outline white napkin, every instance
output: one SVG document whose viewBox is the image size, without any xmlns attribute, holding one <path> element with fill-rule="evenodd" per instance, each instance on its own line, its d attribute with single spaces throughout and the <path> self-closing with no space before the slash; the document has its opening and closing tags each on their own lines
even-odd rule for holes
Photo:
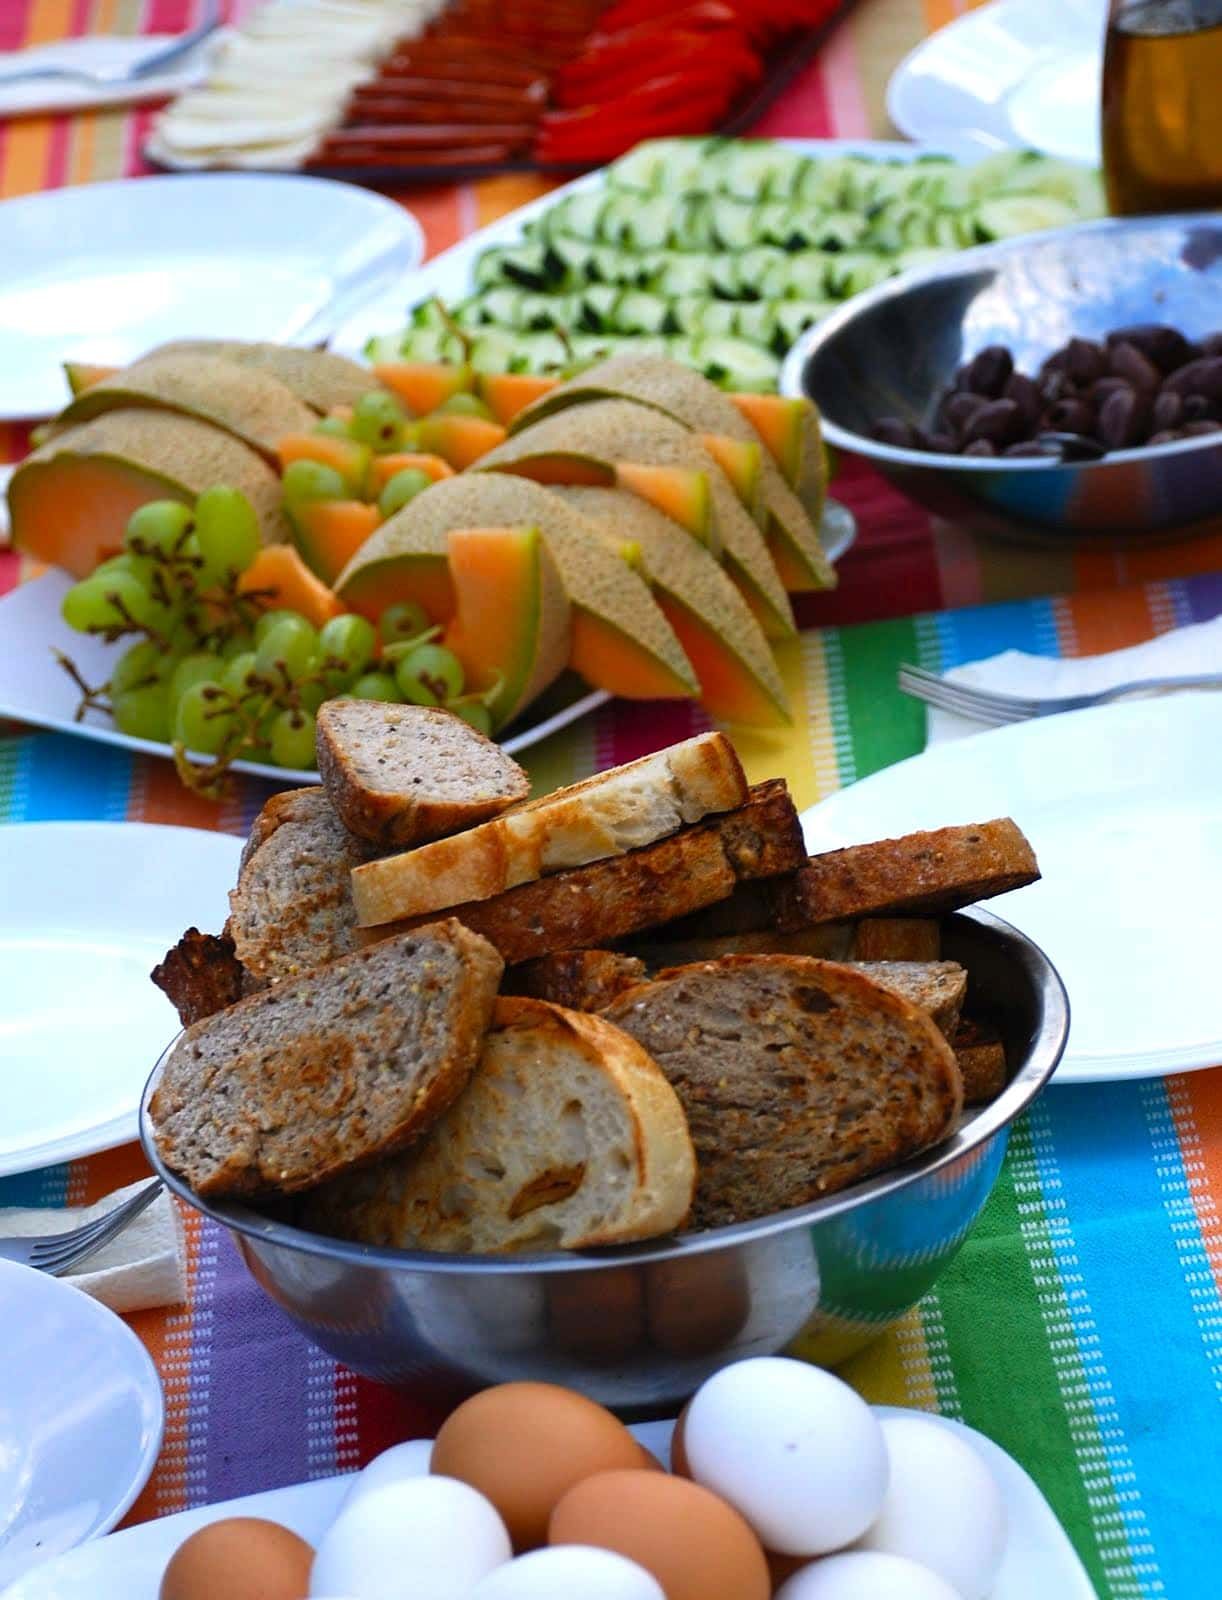
<svg viewBox="0 0 1222 1600">
<path fill-rule="evenodd" d="M 1091 692 L 1146 678 L 1222 673 L 1222 616 L 1210 621 L 1174 629 L 1141 644 L 1099 655 L 1070 658 L 1047 658 L 1013 650 L 979 661 L 961 665 L 944 673 L 948 681 L 996 691 L 1040 698 Z M 987 731 L 987 725 L 927 706 L 927 748 L 941 742 Z"/>
<path fill-rule="evenodd" d="M 178 1208 L 164 1188 L 155 1201 L 103 1248 L 64 1275 L 64 1280 L 120 1313 L 182 1303 L 186 1296 L 186 1261 L 182 1226 Z M 144 1178 L 88 1206 L 61 1208 L 0 1208 L 0 1236 L 45 1235 L 80 1227 L 103 1215 L 138 1192 L 150 1181 Z"/>
</svg>

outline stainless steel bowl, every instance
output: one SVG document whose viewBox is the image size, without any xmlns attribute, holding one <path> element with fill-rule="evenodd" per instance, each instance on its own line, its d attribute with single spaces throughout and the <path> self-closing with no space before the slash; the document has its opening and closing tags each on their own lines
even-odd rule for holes
<svg viewBox="0 0 1222 1600">
<path fill-rule="evenodd" d="M 819 408 L 828 441 L 867 459 L 909 495 L 935 511 L 1001 533 L 1030 530 L 1072 535 L 1145 535 L 1222 514 L 1222 434 L 1115 452 L 1098 461 L 1066 464 L 1054 460 L 973 458 L 890 447 L 870 438 L 873 423 L 892 416 L 926 428 L 957 367 L 989 344 L 1008 345 L 1019 368 L 1029 372 L 1073 336 L 1097 338 L 1120 326 L 1156 322 L 1173 325 L 1194 339 L 1222 328 L 1222 214 L 1099 221 L 974 249 L 887 282 L 852 300 L 804 335 L 790 351 L 781 374 L 782 393 L 809 396 Z"/>
<path fill-rule="evenodd" d="M 810 1359 L 832 1365 L 871 1340 L 924 1295 L 954 1254 L 984 1206 L 1001 1167 L 1009 1126 L 1043 1088 L 1062 1054 L 1068 1030 L 1068 1004 L 1060 977 L 1041 950 L 1011 926 L 985 911 L 975 910 L 946 919 L 945 954 L 968 968 L 972 1013 L 991 1018 L 1002 1032 L 1013 1076 L 1005 1091 L 937 1149 L 838 1195 L 766 1219 L 649 1245 L 567 1254 L 478 1257 L 368 1248 L 307 1233 L 263 1210 L 202 1202 L 163 1166 L 152 1139 L 147 1107 L 159 1067 L 150 1079 L 141 1109 L 141 1139 L 150 1161 L 176 1195 L 232 1232 L 254 1278 L 315 1343 L 361 1374 L 394 1385 L 435 1381 L 474 1387 L 514 1379 L 543 1379 L 577 1388 L 628 1415 L 672 1414 L 710 1372 L 732 1360 L 794 1347 Z"/>
</svg>

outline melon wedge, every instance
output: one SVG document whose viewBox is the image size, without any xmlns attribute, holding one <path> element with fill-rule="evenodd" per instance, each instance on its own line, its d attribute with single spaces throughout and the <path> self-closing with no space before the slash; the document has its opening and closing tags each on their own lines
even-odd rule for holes
<svg viewBox="0 0 1222 1600">
<path fill-rule="evenodd" d="M 422 451 L 438 454 L 459 472 L 468 468 L 505 440 L 506 431 L 500 424 L 485 418 L 443 413 L 424 417 L 413 426 L 414 439 Z"/>
<path fill-rule="evenodd" d="M 447 534 L 448 561 L 456 599 L 456 612 L 443 640 L 461 661 L 468 685 L 480 691 L 499 685 L 488 704 L 494 730 L 507 724 L 558 677 L 568 664 L 570 652 L 570 607 L 556 566 L 538 527 L 454 529 Z"/>
<path fill-rule="evenodd" d="M 454 394 L 473 391 L 474 373 L 468 365 L 404 361 L 374 363 L 373 371 L 378 380 L 405 404 L 414 417 L 423 417 L 435 411 Z"/>
<path fill-rule="evenodd" d="M 725 721 L 775 727 L 791 722 L 787 695 L 765 636 L 737 588 L 711 555 L 652 507 L 628 503 L 618 490 L 576 488 L 558 491 L 568 503 L 598 525 L 609 541 L 618 541 L 629 525 L 656 600 L 674 629 L 700 681 L 700 699 L 711 715 Z"/>
<path fill-rule="evenodd" d="M 615 486 L 637 496 L 677 523 L 706 547 L 713 542 L 713 504 L 709 478 L 705 472 L 678 467 L 657 466 L 633 462 L 616 463 Z"/>
<path fill-rule="evenodd" d="M 757 523 L 763 526 L 768 517 L 763 498 L 762 445 L 754 441 L 744 441 L 713 433 L 698 433 L 697 438 L 725 473 L 741 503 Z"/>
<path fill-rule="evenodd" d="M 493 413 L 497 421 L 507 427 L 528 407 L 536 403 L 558 386 L 560 380 L 556 378 L 522 373 L 480 373 L 476 380 L 476 392 Z"/>
<path fill-rule="evenodd" d="M 765 444 L 791 486 L 796 487 L 800 481 L 803 444 L 802 417 L 810 408 L 809 403 L 801 398 L 762 394 L 732 393 L 728 398 Z"/>
<path fill-rule="evenodd" d="M 333 585 L 340 574 L 381 523 L 378 506 L 357 500 L 315 500 L 295 506 L 289 516 L 294 528 L 294 543 L 309 569 L 328 586 Z"/>
<path fill-rule="evenodd" d="M 252 501 L 266 543 L 287 540 L 290 532 L 281 510 L 280 478 L 264 460 L 232 436 L 193 418 L 156 410 L 118 410 L 59 433 L 20 464 L 10 483 L 8 493 L 13 544 L 31 556 L 61 567 L 79 579 L 119 549 L 127 521 L 138 506 L 163 497 L 189 502 L 204 489 L 220 483 L 241 491 Z"/>
<path fill-rule="evenodd" d="M 314 413 L 284 385 L 266 373 L 244 368 L 215 356 L 164 355 L 143 360 L 82 391 L 61 414 L 59 423 L 70 425 L 116 409 L 147 407 L 182 413 L 220 427 L 276 463 L 278 442 L 288 434 L 308 432 L 315 420 Z"/>
<path fill-rule="evenodd" d="M 769 555 L 762 532 L 743 507 L 719 466 L 686 427 L 656 409 L 622 399 L 595 400 L 548 415 L 527 429 L 517 431 L 479 463 L 479 471 L 522 472 L 538 457 L 582 457 L 596 464 L 632 463 L 648 466 L 681 468 L 707 476 L 719 553 L 766 619 L 766 631 L 771 638 L 793 635 L 793 616 L 785 590 Z"/>
<path fill-rule="evenodd" d="M 263 606 L 270 608 L 286 608 L 297 612 L 317 627 L 346 610 L 337 595 L 307 568 L 297 551 L 291 544 L 265 546 L 239 580 L 239 591 L 245 593 L 259 592 Z"/>
<path fill-rule="evenodd" d="M 323 464 L 337 471 L 352 494 L 360 494 L 364 488 L 372 457 L 371 449 L 357 440 L 312 431 L 287 435 L 277 442 L 277 455 L 282 469 L 297 461 L 307 460 Z"/>
<path fill-rule="evenodd" d="M 326 349 L 259 342 L 204 340 L 179 340 L 159 346 L 145 357 L 188 354 L 218 357 L 240 366 L 263 372 L 280 381 L 317 414 L 324 415 L 343 405 L 354 406 L 360 398 L 378 385 L 370 369 Z"/>
<path fill-rule="evenodd" d="M 113 376 L 119 369 L 115 367 L 75 362 L 64 362 L 64 371 L 71 393 L 74 397 L 82 393 L 88 388 Z"/>
<path fill-rule="evenodd" d="M 377 498 L 390 480 L 400 471 L 411 469 L 422 471 L 434 482 L 454 475 L 454 469 L 440 456 L 425 453 L 397 452 L 373 457 L 370 463 L 366 480 L 366 487 L 372 498 Z"/>
</svg>

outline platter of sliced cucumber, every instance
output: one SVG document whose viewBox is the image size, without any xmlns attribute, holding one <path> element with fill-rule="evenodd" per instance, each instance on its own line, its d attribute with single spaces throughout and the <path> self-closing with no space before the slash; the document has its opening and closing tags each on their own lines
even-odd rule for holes
<svg viewBox="0 0 1222 1600">
<path fill-rule="evenodd" d="M 668 354 L 734 391 L 774 391 L 782 358 L 801 333 L 848 298 L 898 273 L 964 248 L 1104 214 L 1099 176 L 1090 169 L 1030 152 L 1003 151 L 971 164 L 920 145 L 876 142 L 664 139 L 640 145 L 609 167 L 580 178 L 484 228 L 413 274 L 393 300 L 384 299 L 339 330 L 334 347 L 369 360 L 468 361 L 479 370 L 559 374 L 622 350 Z"/>
</svg>

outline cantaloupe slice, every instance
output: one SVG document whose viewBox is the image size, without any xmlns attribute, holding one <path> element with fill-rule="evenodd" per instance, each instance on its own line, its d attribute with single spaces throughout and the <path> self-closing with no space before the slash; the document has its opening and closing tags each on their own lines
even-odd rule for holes
<svg viewBox="0 0 1222 1600">
<path fill-rule="evenodd" d="M 285 608 L 298 612 L 317 627 L 346 610 L 338 596 L 308 569 L 292 544 L 265 546 L 239 580 L 239 591 L 245 593 L 257 593 L 267 608 Z"/>
<path fill-rule="evenodd" d="M 480 691 L 499 684 L 488 704 L 494 729 L 504 726 L 556 679 L 568 664 L 570 652 L 570 608 L 557 568 L 538 527 L 454 529 L 447 534 L 448 561 L 456 599 L 456 612 L 443 641 L 460 658 L 468 685 Z"/>
<path fill-rule="evenodd" d="M 81 578 L 119 548 L 130 513 L 149 500 L 167 498 L 190 502 L 204 489 L 220 483 L 242 491 L 253 504 L 265 542 L 287 540 L 290 532 L 282 514 L 279 476 L 264 460 L 232 436 L 194 419 L 163 410 L 112 411 L 94 420 L 59 433 L 20 464 L 10 483 L 8 494 L 13 544 L 28 554 Z"/>
<path fill-rule="evenodd" d="M 324 415 L 341 406 L 354 406 L 362 395 L 379 386 L 370 369 L 326 349 L 261 342 L 202 340 L 178 340 L 159 346 L 145 357 L 189 354 L 219 357 L 237 365 L 264 372 L 280 381 L 317 414 Z"/>
<path fill-rule="evenodd" d="M 382 522 L 377 506 L 358 500 L 315 500 L 293 506 L 289 516 L 294 529 L 294 543 L 309 569 L 328 586 L 333 585 L 340 574 Z"/>
<path fill-rule="evenodd" d="M 763 446 L 755 441 L 742 441 L 720 434 L 704 432 L 697 435 L 701 443 L 725 473 L 740 501 L 757 523 L 764 526 L 767 516 L 763 495 L 763 481 L 762 468 Z"/>
<path fill-rule="evenodd" d="M 476 380 L 476 392 L 490 409 L 499 423 L 508 427 L 523 410 L 537 402 L 557 387 L 560 380 L 554 377 L 514 373 L 480 373 Z"/>
<path fill-rule="evenodd" d="M 61 414 L 59 421 L 70 425 L 118 408 L 147 407 L 183 413 L 220 427 L 276 463 L 278 441 L 290 434 L 307 432 L 316 420 L 312 410 L 275 377 L 208 355 L 164 355 L 149 357 L 82 391 Z"/>
<path fill-rule="evenodd" d="M 801 479 L 803 439 L 802 415 L 810 409 L 810 403 L 798 397 L 744 393 L 730 393 L 728 398 L 761 439 L 791 486 L 796 487 Z"/>
<path fill-rule="evenodd" d="M 64 371 L 71 393 L 74 397 L 82 393 L 88 388 L 113 376 L 119 369 L 112 366 L 75 362 L 64 362 Z"/>
<path fill-rule="evenodd" d="M 703 544 L 708 545 L 713 541 L 713 505 L 709 477 L 705 472 L 678 467 L 657 466 L 633 462 L 618 462 L 616 466 L 615 482 L 617 487 L 637 496 L 677 523 Z"/>
<path fill-rule="evenodd" d="M 693 692 L 687 681 L 641 650 L 634 640 L 601 617 L 576 607 L 573 614 L 570 666 L 589 684 L 622 698 L 647 700 L 677 698 L 693 698 Z"/>
<path fill-rule="evenodd" d="M 372 457 L 366 479 L 367 491 L 375 500 L 389 481 L 400 471 L 411 469 L 422 471 L 434 482 L 454 475 L 454 469 L 440 456 L 425 453 L 397 452 Z"/>
<path fill-rule="evenodd" d="M 441 413 L 424 417 L 413 427 L 414 441 L 421 450 L 439 455 L 459 472 L 469 467 L 506 439 L 506 431 L 500 424 L 485 418 L 456 414 Z"/>
<path fill-rule="evenodd" d="M 372 458 L 372 449 L 359 441 L 325 433 L 312 432 L 289 434 L 277 442 L 277 455 L 282 469 L 297 461 L 306 460 L 323 464 L 338 472 L 351 492 L 356 496 L 364 490 Z"/>
<path fill-rule="evenodd" d="M 474 386 L 474 373 L 468 365 L 409 361 L 375 362 L 373 370 L 378 380 L 405 404 L 413 416 L 422 417 L 437 410 L 453 394 L 471 392 Z"/>
<path fill-rule="evenodd" d="M 790 711 L 783 683 L 761 628 L 732 581 L 714 559 L 670 520 L 651 507 L 625 501 L 620 491 L 576 488 L 556 492 L 599 527 L 610 541 L 620 541 L 624 527 L 630 526 L 655 598 L 674 629 L 700 681 L 701 701 L 710 714 L 723 720 L 762 726 L 780 726 L 790 722 Z"/>
<path fill-rule="evenodd" d="M 544 486 L 593 486 L 604 487 L 614 485 L 616 476 L 614 463 L 602 463 L 574 454 L 555 453 L 525 456 L 498 466 L 497 470 L 525 478 Z"/>
</svg>

